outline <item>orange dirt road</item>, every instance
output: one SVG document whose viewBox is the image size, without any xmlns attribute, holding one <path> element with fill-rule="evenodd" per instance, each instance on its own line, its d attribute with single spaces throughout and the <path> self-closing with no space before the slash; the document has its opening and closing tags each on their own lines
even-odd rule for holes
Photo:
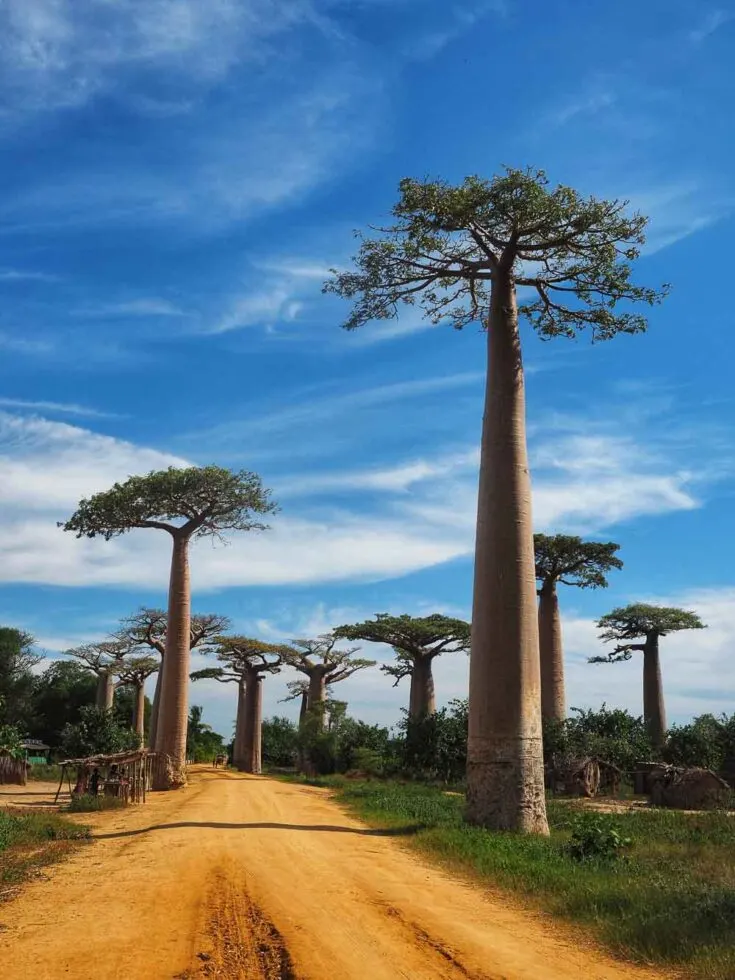
<svg viewBox="0 0 735 980">
<path fill-rule="evenodd" d="M 0 908 L 0 977 L 4 980 L 160 980 L 214 978 L 230 980 L 419 980 L 640 980 L 664 976 L 617 963 L 592 949 L 578 948 L 570 937 L 539 916 L 513 908 L 501 898 L 454 879 L 411 854 L 394 837 L 367 828 L 344 814 L 322 791 L 223 771 L 198 769 L 186 791 L 152 795 L 145 806 L 90 817 L 96 839 Z"/>
</svg>

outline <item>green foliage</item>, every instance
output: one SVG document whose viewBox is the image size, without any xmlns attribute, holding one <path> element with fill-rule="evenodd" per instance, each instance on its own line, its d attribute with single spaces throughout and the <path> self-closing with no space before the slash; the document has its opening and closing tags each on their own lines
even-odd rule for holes
<svg viewBox="0 0 735 980">
<path fill-rule="evenodd" d="M 355 769 L 367 772 L 381 772 L 390 753 L 391 741 L 389 729 L 377 725 L 370 725 L 361 721 L 346 717 L 339 726 L 336 754 L 336 768 L 339 773 Z"/>
<path fill-rule="evenodd" d="M 15 725 L 26 734 L 33 725 L 34 717 L 33 695 L 35 679 L 31 669 L 43 659 L 34 650 L 34 638 L 24 631 L 9 627 L 0 627 L 0 725 Z"/>
<path fill-rule="evenodd" d="M 693 980 L 730 980 L 735 974 L 735 865 L 731 857 L 735 844 L 735 820 L 723 813 L 687 814 L 674 811 L 636 810 L 614 814 L 614 827 L 621 838 L 635 840 L 635 846 L 625 861 L 572 859 L 568 846 L 580 806 L 550 800 L 548 809 L 551 837 L 490 832 L 463 824 L 464 796 L 421 785 L 381 781 L 347 782 L 337 788 L 337 798 L 370 824 L 404 836 L 413 847 L 449 867 L 490 885 L 520 894 L 525 902 L 585 926 L 616 955 L 646 963 L 661 963 L 664 976 L 678 976 L 680 969 Z"/>
<path fill-rule="evenodd" d="M 75 661 L 53 661 L 36 680 L 34 690 L 34 710 L 36 718 L 32 734 L 53 748 L 59 746 L 64 726 L 77 724 L 80 719 L 80 711 L 83 706 L 94 706 L 96 697 L 96 678 Z"/>
<path fill-rule="evenodd" d="M 735 714 L 728 716 L 724 713 L 719 719 L 710 714 L 705 714 L 695 718 L 690 724 L 678 726 L 674 725 L 668 732 L 664 754 L 665 760 L 677 766 L 706 768 L 719 771 L 732 769 L 735 773 Z"/>
<path fill-rule="evenodd" d="M 354 750 L 352 754 L 352 764 L 348 769 L 368 775 L 375 776 L 381 775 L 383 771 L 383 757 L 380 752 L 370 748 L 365 747 L 361 747 Z"/>
<path fill-rule="evenodd" d="M 451 784 L 460 782 L 464 779 L 466 766 L 466 751 L 468 732 L 468 702 L 464 700 L 453 700 L 449 709 L 443 708 L 433 714 L 411 719 L 406 712 L 398 726 L 399 734 L 395 748 L 398 771 L 415 779 L 437 780 Z"/>
<path fill-rule="evenodd" d="M 116 689 L 113 708 L 113 715 L 120 727 L 132 727 L 133 712 L 136 700 L 136 688 L 131 684 L 124 685 Z M 150 699 L 144 695 L 144 731 L 148 733 L 152 707 Z"/>
<path fill-rule="evenodd" d="M 289 646 L 279 648 L 283 662 L 310 677 L 317 672 L 323 675 L 328 686 L 347 678 L 357 671 L 375 665 L 375 660 L 354 657 L 359 648 L 337 648 L 338 636 L 334 633 L 325 633 L 314 639 L 294 639 Z"/>
<path fill-rule="evenodd" d="M 262 740 L 261 749 L 263 763 L 268 766 L 282 767 L 286 768 L 295 765 L 298 753 L 298 727 L 286 717 L 274 717 L 262 721 Z"/>
<path fill-rule="evenodd" d="M 139 742 L 137 734 L 128 726 L 119 725 L 112 712 L 91 705 L 80 708 L 80 721 L 75 724 L 68 724 L 64 727 L 61 738 L 61 748 L 66 758 L 81 758 L 99 754 L 110 754 L 138 747 Z"/>
<path fill-rule="evenodd" d="M 414 662 L 419 659 L 432 658 L 444 653 L 470 650 L 470 624 L 464 621 L 436 614 L 425 617 L 415 617 L 405 614 L 397 616 L 382 613 L 376 615 L 375 619 L 356 624 L 339 626 L 333 633 L 339 639 L 367 641 L 386 644 L 393 648 L 397 659 L 394 665 L 381 665 L 381 670 L 396 678 L 396 682 L 411 673 Z"/>
<path fill-rule="evenodd" d="M 608 709 L 604 703 L 599 710 L 572 708 L 572 715 L 560 723 L 545 722 L 543 735 L 545 761 L 550 763 L 552 756 L 569 757 L 592 756 L 613 764 L 625 772 L 633 770 L 636 764 L 654 758 L 654 749 L 642 718 L 633 716 L 624 709 Z"/>
<path fill-rule="evenodd" d="M 492 283 L 507 274 L 520 286 L 528 286 L 530 298 L 518 308 L 543 337 L 572 336 L 588 325 L 595 340 L 607 339 L 619 332 L 636 333 L 647 328 L 643 315 L 615 309 L 622 302 L 657 303 L 666 292 L 637 286 L 631 282 L 631 266 L 645 240 L 646 218 L 638 214 L 626 215 L 627 202 L 583 198 L 571 188 L 559 186 L 551 190 L 544 171 L 509 169 L 490 180 L 472 176 L 456 187 L 442 181 L 402 179 L 399 199 L 391 211 L 395 222 L 374 239 L 362 237 L 354 271 L 336 271 L 323 290 L 357 302 L 344 326 L 351 330 L 375 319 L 395 318 L 400 304 L 419 304 L 431 322 L 448 321 L 457 329 L 488 316 Z"/>
<path fill-rule="evenodd" d="M 108 796 L 103 794 L 94 796 L 86 794 L 80 795 L 73 795 L 68 806 L 68 812 L 98 812 L 122 809 L 126 806 L 124 800 L 118 797 Z"/>
<path fill-rule="evenodd" d="M 24 758 L 25 752 L 21 744 L 21 735 L 19 731 L 15 726 L 7 725 L 0 725 L 0 752 L 5 753 L 16 759 Z"/>
<path fill-rule="evenodd" d="M 584 813 L 577 816 L 572 823 L 572 833 L 567 847 L 569 855 L 577 861 L 592 860 L 610 861 L 620 857 L 622 851 L 632 845 L 632 838 L 625 837 L 609 815 L 602 814 Z"/>
<path fill-rule="evenodd" d="M 216 755 L 223 754 L 225 750 L 224 738 L 212 730 L 208 724 L 202 722 L 202 716 L 203 710 L 201 706 L 192 705 L 189 714 L 187 734 L 187 758 L 197 762 L 210 762 Z"/>
<path fill-rule="evenodd" d="M 277 506 L 270 499 L 270 491 L 263 488 L 260 477 L 248 471 L 234 472 L 218 466 L 171 468 L 141 476 L 132 476 L 122 483 L 115 483 L 111 489 L 82 500 L 76 513 L 59 527 L 76 533 L 77 538 L 102 536 L 107 540 L 136 528 L 178 529 L 193 537 L 211 536 L 227 530 L 261 530 L 267 527 L 256 516 L 275 512 Z"/>
<path fill-rule="evenodd" d="M 617 609 L 599 619 L 597 626 L 601 630 L 600 637 L 604 642 L 626 640 L 643 639 L 650 636 L 664 636 L 676 631 L 706 628 L 699 617 L 695 613 L 672 607 L 665 607 L 641 603 L 637 603 Z M 630 651 L 628 647 L 626 656 L 621 655 L 621 659 L 630 659 Z"/>
<path fill-rule="evenodd" d="M 537 533 L 534 537 L 536 576 L 541 583 L 549 583 L 558 582 L 583 588 L 603 588 L 608 586 L 606 573 L 612 569 L 619 569 L 623 567 L 623 562 L 615 556 L 620 546 L 612 542 L 588 542 L 576 536 L 562 535 L 549 536 Z"/>
<path fill-rule="evenodd" d="M 13 813 L 0 809 L 0 853 L 18 844 L 23 846 L 39 844 L 45 841 L 86 839 L 90 836 L 87 828 L 81 827 L 52 813 L 37 813 L 25 812 Z"/>
<path fill-rule="evenodd" d="M 37 764 L 31 766 L 28 772 L 28 780 L 39 782 L 53 782 L 58 783 L 61 778 L 61 766 L 57 764 Z"/>
</svg>

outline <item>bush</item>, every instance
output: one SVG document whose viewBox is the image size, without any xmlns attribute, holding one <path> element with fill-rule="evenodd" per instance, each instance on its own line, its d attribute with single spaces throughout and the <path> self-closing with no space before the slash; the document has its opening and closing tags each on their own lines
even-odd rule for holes
<svg viewBox="0 0 735 980">
<path fill-rule="evenodd" d="M 112 796 L 82 794 L 84 795 L 73 796 L 68 807 L 69 812 L 97 812 L 120 809 L 124 808 L 126 804 L 121 798 Z"/>
<path fill-rule="evenodd" d="M 399 771 L 413 778 L 435 780 L 447 783 L 458 783 L 464 779 L 466 767 L 466 752 L 468 728 L 468 702 L 464 700 L 453 700 L 449 709 L 443 708 L 432 714 L 413 720 L 405 713 L 398 727 L 400 734 L 395 747 Z"/>
<path fill-rule="evenodd" d="M 80 723 L 65 725 L 62 734 L 61 747 L 67 758 L 82 758 L 99 754 L 110 754 L 139 747 L 139 736 L 131 729 L 119 725 L 110 711 L 93 706 L 85 706 L 80 709 Z"/>
<path fill-rule="evenodd" d="M 352 754 L 352 764 L 349 769 L 365 774 L 374 776 L 379 775 L 383 772 L 383 758 L 380 752 L 370 748 L 365 747 L 361 747 L 354 750 Z"/>
<path fill-rule="evenodd" d="M 56 764 L 35 764 L 30 767 L 28 771 L 28 780 L 58 782 L 61 778 L 61 766 Z"/>
<path fill-rule="evenodd" d="M 279 767 L 290 767 L 295 765 L 298 753 L 298 727 L 286 717 L 273 717 L 262 722 L 262 759 L 264 764 Z"/>
<path fill-rule="evenodd" d="M 592 756 L 613 764 L 624 771 L 632 771 L 638 762 L 649 760 L 654 756 L 653 746 L 642 719 L 622 709 L 608 709 L 604 703 L 599 710 L 571 708 L 573 715 L 560 723 L 544 724 L 544 761 L 549 764 L 553 756 Z"/>
<path fill-rule="evenodd" d="M 571 838 L 567 846 L 567 853 L 576 860 L 600 860 L 609 861 L 618 858 L 623 850 L 632 846 L 632 839 L 623 836 L 618 827 L 605 815 L 587 813 L 579 816 L 573 821 Z"/>
<path fill-rule="evenodd" d="M 717 771 L 728 769 L 731 760 L 735 760 L 735 716 L 722 715 L 719 719 L 710 714 L 705 714 L 695 718 L 689 725 L 673 726 L 669 731 L 664 755 L 667 761 L 676 766 L 705 768 Z"/>
<path fill-rule="evenodd" d="M 21 738 L 19 730 L 15 727 L 10 725 L 0 725 L 0 752 L 6 753 L 15 759 L 24 759 L 25 753 L 21 743 Z"/>
</svg>

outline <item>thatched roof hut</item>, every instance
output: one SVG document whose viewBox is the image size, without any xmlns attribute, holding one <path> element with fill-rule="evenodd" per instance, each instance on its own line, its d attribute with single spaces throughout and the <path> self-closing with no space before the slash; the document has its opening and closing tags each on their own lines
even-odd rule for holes
<svg viewBox="0 0 735 980">
<path fill-rule="evenodd" d="M 551 791 L 558 795 L 594 797 L 598 791 L 600 783 L 600 765 L 596 759 L 588 757 L 580 758 L 555 756 L 547 772 L 546 785 Z"/>
<path fill-rule="evenodd" d="M 27 782 L 27 777 L 28 765 L 24 757 L 19 758 L 9 752 L 0 749 L 0 785 L 18 785 L 25 786 Z"/>
<path fill-rule="evenodd" d="M 670 766 L 650 773 L 649 778 L 651 803 L 655 806 L 688 810 L 701 810 L 714 809 L 727 805 L 732 793 L 727 783 L 711 770 L 694 768 L 683 769 Z"/>
</svg>

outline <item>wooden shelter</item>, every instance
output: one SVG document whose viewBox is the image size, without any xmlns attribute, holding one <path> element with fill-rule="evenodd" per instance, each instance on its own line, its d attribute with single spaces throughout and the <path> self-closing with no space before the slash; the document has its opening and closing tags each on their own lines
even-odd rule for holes
<svg viewBox="0 0 735 980">
<path fill-rule="evenodd" d="M 147 792 L 151 787 L 151 776 L 153 760 L 156 755 L 145 748 L 106 755 L 97 755 L 79 759 L 71 759 L 61 762 L 61 777 L 55 800 L 57 802 L 66 777 L 69 787 L 70 793 L 78 795 L 97 795 L 101 792 L 105 795 L 120 798 L 127 804 L 145 802 Z M 76 783 L 72 786 L 72 770 L 75 774 Z"/>
<path fill-rule="evenodd" d="M 0 750 L 0 785 L 19 785 L 24 786 L 27 782 L 27 777 L 28 765 L 24 757 L 17 757 L 5 750 Z"/>
<path fill-rule="evenodd" d="M 732 793 L 728 784 L 711 770 L 695 768 L 686 769 L 668 766 L 649 774 L 650 799 L 653 806 L 689 810 L 699 810 L 714 809 L 726 805 Z"/>
<path fill-rule="evenodd" d="M 546 775 L 546 786 L 556 794 L 570 796 L 584 796 L 590 798 L 597 794 L 600 784 L 601 773 L 598 761 L 593 758 L 554 757 Z"/>
</svg>

